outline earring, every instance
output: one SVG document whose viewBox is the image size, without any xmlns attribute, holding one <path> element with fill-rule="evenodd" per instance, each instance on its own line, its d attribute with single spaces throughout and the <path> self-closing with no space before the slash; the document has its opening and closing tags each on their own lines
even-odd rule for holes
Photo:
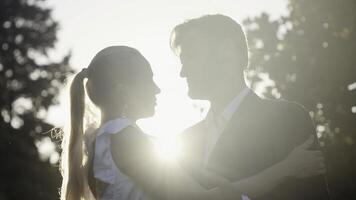
<svg viewBox="0 0 356 200">
<path fill-rule="evenodd" d="M 123 118 L 126 118 L 127 116 L 127 108 L 128 108 L 127 104 L 124 104 L 121 115 L 122 115 Z"/>
</svg>

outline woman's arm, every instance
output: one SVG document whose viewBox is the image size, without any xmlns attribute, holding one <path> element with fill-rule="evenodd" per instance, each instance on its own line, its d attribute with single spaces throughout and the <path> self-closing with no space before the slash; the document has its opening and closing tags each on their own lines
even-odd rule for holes
<svg viewBox="0 0 356 200">
<path fill-rule="evenodd" d="M 219 179 L 215 182 L 218 187 L 211 190 L 206 190 L 190 178 L 180 167 L 176 162 L 165 162 L 157 158 L 152 143 L 133 127 L 129 127 L 117 134 L 112 135 L 111 140 L 111 150 L 113 157 L 115 163 L 121 171 L 127 175 L 142 189 L 155 199 L 160 199 L 179 200 L 183 199 L 200 200 L 231 199 L 234 197 L 241 196 L 239 192 L 232 187 L 232 184 L 227 181 Z"/>
<path fill-rule="evenodd" d="M 193 180 L 174 162 L 165 162 L 158 159 L 154 151 L 153 145 L 145 138 L 135 128 L 129 127 L 122 132 L 112 136 L 112 142 L 111 149 L 114 160 L 119 169 L 130 177 L 145 191 L 149 194 L 158 199 L 163 199 L 176 200 L 185 199 L 198 200 L 202 199 L 206 200 L 225 199 L 233 199 L 240 198 L 242 194 L 252 197 L 257 197 L 265 194 L 270 191 L 289 177 L 301 178 L 314 176 L 325 172 L 325 166 L 323 163 L 323 158 L 320 151 L 311 151 L 306 149 L 313 144 L 313 138 L 309 138 L 305 143 L 295 148 L 286 159 L 278 163 L 251 177 L 232 183 L 222 177 L 204 170 L 203 174 L 209 181 L 217 187 L 210 190 L 206 190 Z"/>
<path fill-rule="evenodd" d="M 242 193 L 248 196 L 253 198 L 261 196 L 267 193 L 283 182 L 288 178 L 292 177 L 297 178 L 303 178 L 310 177 L 325 173 L 325 169 L 324 160 L 320 151 L 312 151 L 307 149 L 312 146 L 314 141 L 314 136 L 311 136 L 308 140 L 301 145 L 297 147 L 290 153 L 286 159 L 274 165 L 255 175 L 239 181 L 232 183 L 237 190 L 242 191 Z M 204 171 L 203 175 L 211 182 L 217 181 L 223 179 L 223 178 L 211 172 Z"/>
</svg>

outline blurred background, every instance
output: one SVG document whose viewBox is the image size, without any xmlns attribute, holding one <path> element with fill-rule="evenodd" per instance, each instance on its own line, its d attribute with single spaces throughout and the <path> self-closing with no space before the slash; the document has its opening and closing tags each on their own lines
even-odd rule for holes
<svg viewBox="0 0 356 200">
<path fill-rule="evenodd" d="M 250 47 L 250 69 L 246 77 L 249 84 L 261 97 L 277 99 L 281 98 L 300 103 L 307 109 L 315 123 L 318 137 L 327 160 L 327 176 L 331 193 L 333 199 L 347 200 L 356 199 L 356 55 L 356 0 L 271 0 L 267 1 L 257 0 L 174 0 L 170 1 L 158 0 L 145 1 L 133 0 L 104 0 L 100 1 L 88 0 L 0 0 L 0 113 L 0 200 L 35 199 L 59 199 L 59 190 L 61 179 L 58 167 L 61 136 L 48 131 L 54 127 L 65 128 L 69 117 L 69 110 L 68 84 L 73 74 L 87 66 L 94 55 L 104 47 L 112 45 L 127 45 L 139 49 L 151 64 L 154 74 L 154 79 L 162 91 L 159 95 L 155 115 L 138 123 L 146 132 L 159 137 L 177 134 L 187 127 L 199 121 L 204 117 L 209 106 L 208 102 L 188 99 L 186 81 L 179 77 L 180 65 L 179 60 L 171 51 L 169 45 L 169 36 L 173 27 L 187 19 L 203 15 L 220 13 L 230 16 L 244 26 Z"/>
</svg>

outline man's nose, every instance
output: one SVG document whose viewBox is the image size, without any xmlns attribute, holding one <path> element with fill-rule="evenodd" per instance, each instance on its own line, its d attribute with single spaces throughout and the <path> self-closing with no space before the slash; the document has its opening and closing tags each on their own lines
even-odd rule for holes
<svg viewBox="0 0 356 200">
<path fill-rule="evenodd" d="M 161 89 L 155 84 L 155 94 L 157 94 L 161 93 Z"/>
<path fill-rule="evenodd" d="M 180 73 L 180 77 L 185 78 L 186 76 L 186 71 L 184 66 L 182 66 Z"/>
</svg>

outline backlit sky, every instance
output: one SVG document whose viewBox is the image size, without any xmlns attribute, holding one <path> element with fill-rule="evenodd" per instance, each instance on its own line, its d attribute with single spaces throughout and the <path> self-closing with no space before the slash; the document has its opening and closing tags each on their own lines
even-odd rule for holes
<svg viewBox="0 0 356 200">
<path fill-rule="evenodd" d="M 48 5 L 53 8 L 53 16 L 60 24 L 60 29 L 58 33 L 58 42 L 55 49 L 52 53 L 54 59 L 59 58 L 70 50 L 72 52 L 71 65 L 77 71 L 87 66 L 95 54 L 104 47 L 112 45 L 127 45 L 138 49 L 150 62 L 154 73 L 154 79 L 162 91 L 158 98 L 155 117 L 140 121 L 140 125 L 143 130 L 152 134 L 176 134 L 186 127 L 200 120 L 204 115 L 193 105 L 194 101 L 190 100 L 186 95 L 187 87 L 184 79 L 179 78 L 180 62 L 173 54 L 169 47 L 169 38 L 172 28 L 186 19 L 197 17 L 206 14 L 214 14 L 218 13 L 227 15 L 240 22 L 249 16 L 255 16 L 263 12 L 270 13 L 274 19 L 282 15 L 287 15 L 287 0 L 167 0 L 125 0 L 49 0 Z M 60 105 L 50 109 L 47 120 L 58 126 L 63 126 L 69 118 L 68 106 L 68 91 L 66 87 L 60 96 Z M 206 109 L 207 102 L 196 103 Z"/>
</svg>

